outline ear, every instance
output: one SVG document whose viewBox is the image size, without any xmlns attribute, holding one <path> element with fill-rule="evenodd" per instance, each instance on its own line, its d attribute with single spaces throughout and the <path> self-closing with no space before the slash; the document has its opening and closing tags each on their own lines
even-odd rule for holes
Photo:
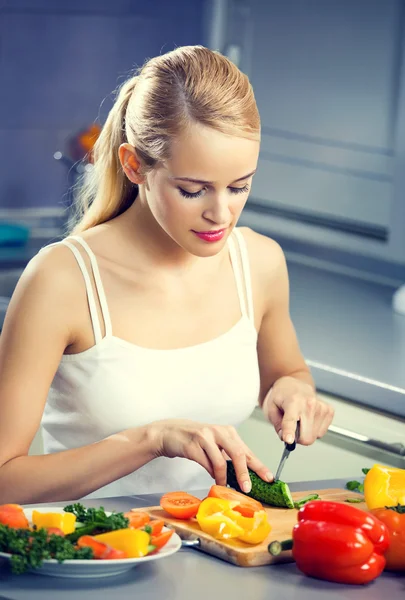
<svg viewBox="0 0 405 600">
<path fill-rule="evenodd" d="M 125 143 L 120 145 L 118 153 L 119 153 L 119 159 L 122 166 L 123 170 L 130 181 L 135 184 L 141 184 L 145 182 L 145 176 L 141 172 L 141 164 L 134 147 L 127 143 Z"/>
</svg>

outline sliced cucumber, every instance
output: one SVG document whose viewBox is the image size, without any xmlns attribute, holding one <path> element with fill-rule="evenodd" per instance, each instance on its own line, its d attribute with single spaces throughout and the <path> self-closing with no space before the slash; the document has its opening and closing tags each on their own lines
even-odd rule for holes
<svg viewBox="0 0 405 600">
<path fill-rule="evenodd" d="M 285 482 L 279 481 L 271 483 L 263 481 L 256 473 L 249 469 L 249 473 L 252 485 L 251 491 L 246 495 L 251 497 L 262 503 L 273 506 L 288 508 L 294 508 L 294 502 L 288 486 Z M 227 461 L 227 484 L 231 487 L 240 492 L 245 493 L 240 487 L 237 480 L 235 470 L 232 461 Z"/>
</svg>

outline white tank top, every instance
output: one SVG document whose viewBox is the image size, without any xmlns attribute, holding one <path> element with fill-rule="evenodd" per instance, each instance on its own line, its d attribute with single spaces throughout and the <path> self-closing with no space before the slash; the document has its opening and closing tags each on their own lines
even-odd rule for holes
<svg viewBox="0 0 405 600">
<path fill-rule="evenodd" d="M 58 242 L 69 247 L 76 259 L 84 278 L 95 341 L 94 346 L 78 354 L 63 355 L 50 389 L 42 420 L 44 453 L 53 453 L 90 444 L 123 430 L 144 425 L 160 419 L 189 419 L 206 423 L 238 426 L 250 416 L 258 402 L 260 383 L 257 350 L 257 332 L 254 325 L 252 293 L 248 255 L 244 239 L 240 231 L 236 230 L 227 241 L 241 309 L 241 318 L 229 331 L 207 342 L 177 349 L 151 349 L 139 346 L 114 336 L 107 303 L 95 255 L 84 240 L 76 235 Z M 214 482 L 208 473 L 195 462 L 182 458 L 159 457 L 130 474 L 103 487 L 85 497 L 99 497 L 156 493 L 179 490 L 206 489 Z M 103 338 L 92 284 L 93 276 L 106 332 Z M 89 256 L 92 272 L 88 271 L 82 255 L 83 251 Z M 74 239 L 84 250 L 80 250 L 69 239 Z M 237 241 L 238 253 L 233 237 Z"/>
</svg>

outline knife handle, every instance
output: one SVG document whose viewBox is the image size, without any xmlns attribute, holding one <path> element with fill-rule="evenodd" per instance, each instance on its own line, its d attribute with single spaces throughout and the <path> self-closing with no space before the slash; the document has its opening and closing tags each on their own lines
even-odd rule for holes
<svg viewBox="0 0 405 600">
<path fill-rule="evenodd" d="M 296 429 L 295 439 L 293 443 L 289 444 L 286 443 L 285 446 L 287 450 L 291 452 L 291 451 L 295 450 L 300 434 L 300 423 L 298 420 L 297 424 Z"/>
</svg>

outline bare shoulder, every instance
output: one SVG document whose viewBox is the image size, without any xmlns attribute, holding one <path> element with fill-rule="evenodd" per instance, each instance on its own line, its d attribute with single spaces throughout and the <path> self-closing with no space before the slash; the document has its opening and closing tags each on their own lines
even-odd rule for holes
<svg viewBox="0 0 405 600">
<path fill-rule="evenodd" d="M 52 292 L 59 295 L 68 293 L 75 290 L 71 283 L 78 282 L 78 270 L 76 261 L 70 249 L 62 244 L 44 248 L 31 259 L 24 271 L 19 282 L 19 286 L 29 287 L 38 285 L 45 286 L 43 291 Z"/>
<path fill-rule="evenodd" d="M 264 235 L 258 233 L 247 227 L 239 227 L 240 230 L 246 242 L 252 274 L 252 279 L 260 282 L 260 287 L 268 289 L 275 281 L 287 276 L 287 271 L 284 253 L 280 245 L 274 240 Z"/>
<path fill-rule="evenodd" d="M 66 246 L 58 245 L 44 249 L 32 258 L 26 267 L 18 282 L 11 300 L 8 312 L 8 320 L 24 314 L 33 316 L 37 315 L 42 321 L 42 315 L 46 314 L 50 323 L 58 320 L 69 332 L 75 328 L 74 320 L 82 300 L 82 287 L 84 283 L 72 252 Z"/>
</svg>

